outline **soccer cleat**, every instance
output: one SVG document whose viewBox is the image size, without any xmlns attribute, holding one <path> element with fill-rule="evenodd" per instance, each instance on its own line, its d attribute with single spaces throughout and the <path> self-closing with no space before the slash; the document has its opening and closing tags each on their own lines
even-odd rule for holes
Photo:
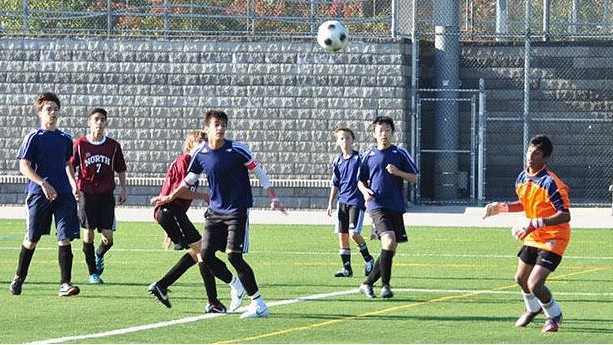
<svg viewBox="0 0 613 345">
<path fill-rule="evenodd" d="M 539 309 L 539 310 L 535 312 L 531 312 L 527 311 L 520 316 L 515 323 L 515 327 L 524 327 L 531 323 L 538 314 L 542 313 L 542 309 Z"/>
<path fill-rule="evenodd" d="M 165 288 L 160 287 L 156 282 L 154 282 L 149 285 L 148 289 L 149 293 L 155 296 L 160 303 L 161 303 L 168 308 L 171 308 L 171 304 L 167 293 L 167 289 Z"/>
<path fill-rule="evenodd" d="M 16 276 L 11 283 L 9 287 L 9 290 L 12 295 L 20 295 L 22 291 L 22 287 L 24 280 Z"/>
<path fill-rule="evenodd" d="M 103 273 L 104 269 L 104 257 L 102 256 L 98 256 L 96 253 L 95 258 L 95 262 L 96 266 L 97 274 L 100 275 Z"/>
<path fill-rule="evenodd" d="M 551 318 L 547 318 L 544 325 L 541 330 L 543 332 L 557 332 L 561 323 L 562 319 L 562 314 L 561 312 L 558 316 Z"/>
<path fill-rule="evenodd" d="M 359 290 L 365 297 L 370 298 L 374 298 L 376 297 L 374 293 L 373 288 L 372 286 L 365 283 L 362 283 L 359 288 Z"/>
<path fill-rule="evenodd" d="M 245 291 L 243 286 L 240 280 L 236 278 L 236 281 L 234 285 L 230 285 L 230 291 L 231 301 L 230 305 L 229 312 L 234 312 L 240 308 L 242 304 L 242 300 L 245 294 Z"/>
<path fill-rule="evenodd" d="M 383 285 L 381 289 L 381 298 L 390 298 L 394 295 L 389 285 Z"/>
<path fill-rule="evenodd" d="M 371 260 L 365 262 L 364 265 L 364 275 L 367 276 L 371 273 L 374 268 L 375 261 L 373 260 L 375 259 L 371 259 Z"/>
<path fill-rule="evenodd" d="M 334 277 L 352 277 L 353 273 L 352 270 L 348 269 L 342 269 L 335 273 Z"/>
<path fill-rule="evenodd" d="M 218 300 L 212 303 L 207 303 L 205 307 L 205 313 L 226 313 L 227 311 L 226 307 L 219 301 Z"/>
<path fill-rule="evenodd" d="M 103 282 L 99 275 L 95 273 L 93 274 L 91 274 L 89 278 L 89 283 L 92 284 L 103 284 Z"/>
<path fill-rule="evenodd" d="M 80 290 L 78 286 L 74 286 L 70 283 L 63 283 L 60 288 L 59 293 L 58 295 L 62 297 L 66 297 L 78 295 L 80 292 Z"/>
<path fill-rule="evenodd" d="M 264 303 L 258 303 L 254 301 L 248 306 L 248 307 L 247 311 L 241 314 L 240 318 L 242 319 L 251 318 L 259 318 L 266 317 L 269 315 L 269 311 L 267 305 Z"/>
</svg>

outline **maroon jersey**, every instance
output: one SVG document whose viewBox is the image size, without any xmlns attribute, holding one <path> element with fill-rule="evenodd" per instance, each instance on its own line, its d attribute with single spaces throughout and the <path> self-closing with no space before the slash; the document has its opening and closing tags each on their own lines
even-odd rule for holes
<svg viewBox="0 0 613 345">
<path fill-rule="evenodd" d="M 77 171 L 76 176 L 79 190 L 86 193 L 112 193 L 115 188 L 115 172 L 119 173 L 127 171 L 126 165 L 120 144 L 115 140 L 105 136 L 100 142 L 93 143 L 84 136 L 74 141 L 74 153 L 71 159 L 71 163 Z"/>
<path fill-rule="evenodd" d="M 181 184 L 187 173 L 187 171 L 191 158 L 190 154 L 182 154 L 177 156 L 168 169 L 159 195 L 163 196 L 168 195 Z M 191 204 L 192 200 L 183 199 L 177 198 L 168 204 L 186 213 Z M 161 205 L 156 205 L 154 209 L 154 218 L 157 219 L 157 212 Z M 190 191 L 196 191 L 199 182 L 190 187 Z"/>
</svg>

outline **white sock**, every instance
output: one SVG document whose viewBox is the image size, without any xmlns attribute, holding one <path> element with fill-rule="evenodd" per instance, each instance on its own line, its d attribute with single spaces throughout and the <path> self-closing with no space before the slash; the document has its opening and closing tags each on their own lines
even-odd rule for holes
<svg viewBox="0 0 613 345">
<path fill-rule="evenodd" d="M 551 318 L 559 316 L 561 314 L 561 310 L 558 303 L 554 300 L 556 299 L 551 298 L 551 299 L 548 303 L 544 304 L 539 302 L 543 308 L 545 314 L 547 318 Z"/>
<path fill-rule="evenodd" d="M 533 294 L 529 293 L 522 292 L 523 297 L 526 308 L 526 310 L 533 313 L 538 311 L 541 307 L 540 303 L 536 297 Z"/>
</svg>

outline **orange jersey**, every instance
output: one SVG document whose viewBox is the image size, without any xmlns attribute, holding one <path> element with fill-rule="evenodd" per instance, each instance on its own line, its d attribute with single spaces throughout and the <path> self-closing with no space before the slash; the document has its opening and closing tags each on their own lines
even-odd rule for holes
<svg viewBox="0 0 613 345">
<path fill-rule="evenodd" d="M 553 215 L 558 212 L 569 212 L 570 203 L 569 196 L 569 188 L 552 172 L 545 167 L 535 174 L 531 175 L 525 170 L 520 173 L 515 184 L 516 192 L 525 212 L 526 218 L 545 218 Z M 524 241 L 524 245 L 534 247 L 553 252 L 562 256 L 568 245 L 571 236 L 570 223 L 565 223 L 538 228 L 528 235 Z"/>
</svg>

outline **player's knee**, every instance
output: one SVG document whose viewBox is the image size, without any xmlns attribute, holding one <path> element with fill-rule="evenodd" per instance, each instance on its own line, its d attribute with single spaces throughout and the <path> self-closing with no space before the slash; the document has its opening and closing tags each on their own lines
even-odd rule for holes
<svg viewBox="0 0 613 345">
<path fill-rule="evenodd" d="M 243 255 L 242 253 L 230 252 L 232 253 L 228 253 L 228 260 L 232 266 L 236 268 L 238 270 L 243 267 L 247 265 L 245 261 L 244 260 Z"/>
</svg>

